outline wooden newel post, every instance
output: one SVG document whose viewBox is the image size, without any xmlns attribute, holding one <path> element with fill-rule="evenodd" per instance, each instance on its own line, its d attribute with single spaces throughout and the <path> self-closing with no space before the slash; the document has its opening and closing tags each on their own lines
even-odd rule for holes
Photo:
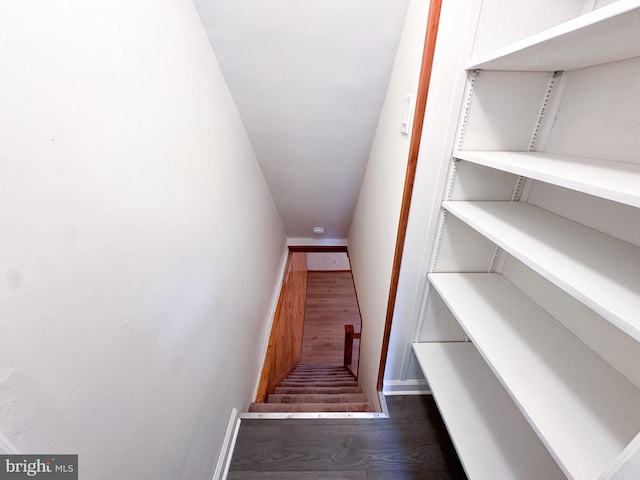
<svg viewBox="0 0 640 480">
<path fill-rule="evenodd" d="M 353 325 L 345 325 L 345 335 L 344 358 L 344 367 L 351 365 L 352 359 L 353 344 L 354 334 L 354 329 Z"/>
</svg>

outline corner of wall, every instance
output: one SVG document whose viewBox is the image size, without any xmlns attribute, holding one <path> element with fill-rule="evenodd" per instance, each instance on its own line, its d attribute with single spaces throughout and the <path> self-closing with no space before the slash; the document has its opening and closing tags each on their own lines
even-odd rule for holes
<svg viewBox="0 0 640 480">
<path fill-rule="evenodd" d="M 386 320 L 386 313 L 407 164 L 411 138 L 401 133 L 404 98 L 408 94 L 415 94 L 418 86 L 429 6 L 429 0 L 412 0 L 408 8 L 406 19 L 369 158 L 348 237 L 351 264 L 362 315 L 361 359 L 359 377 L 366 394 L 370 397 L 377 395 L 378 374 Z M 390 349 L 397 348 L 391 344 Z"/>
</svg>

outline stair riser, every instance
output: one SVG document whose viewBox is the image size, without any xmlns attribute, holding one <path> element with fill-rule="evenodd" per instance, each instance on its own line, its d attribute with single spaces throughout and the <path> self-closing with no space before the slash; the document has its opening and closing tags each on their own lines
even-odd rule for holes
<svg viewBox="0 0 640 480">
<path fill-rule="evenodd" d="M 319 376 L 311 377 L 303 377 L 291 376 L 286 379 L 286 381 L 297 381 L 301 382 L 320 381 L 324 382 L 339 381 L 356 381 L 355 377 L 351 376 L 337 377 Z"/>
<path fill-rule="evenodd" d="M 277 387 L 274 393 L 277 394 L 355 394 L 362 393 L 362 389 L 359 387 Z"/>
<path fill-rule="evenodd" d="M 292 371 L 313 372 L 322 371 L 322 372 L 326 371 L 331 372 L 345 372 L 347 368 L 343 367 L 339 367 L 317 368 L 301 368 L 297 367 Z"/>
<path fill-rule="evenodd" d="M 353 403 L 339 404 L 323 403 L 301 404 L 288 404 L 267 403 L 263 404 L 251 404 L 248 412 L 261 412 L 265 413 L 272 412 L 374 412 L 373 406 L 369 403 Z"/>
<path fill-rule="evenodd" d="M 294 370 L 276 389 L 275 393 L 268 395 L 267 403 L 259 404 L 251 404 L 249 412 L 280 413 L 311 412 L 373 412 L 374 408 L 368 401 L 351 372 L 344 367 L 332 365 L 313 364 L 297 365 Z"/>
<path fill-rule="evenodd" d="M 268 396 L 268 403 L 284 403 L 288 404 L 305 403 L 366 403 L 367 401 L 366 397 L 362 394 L 272 394 Z"/>
<path fill-rule="evenodd" d="M 294 368 L 293 371 L 295 373 L 347 373 L 348 371 L 345 367 L 336 368 L 332 367 L 330 368 Z"/>
<path fill-rule="evenodd" d="M 355 381 L 344 382 L 340 381 L 332 382 L 297 382 L 283 381 L 279 386 L 286 387 L 358 387 L 358 383 Z"/>
<path fill-rule="evenodd" d="M 320 375 L 331 376 L 347 376 L 352 375 L 351 373 L 347 371 L 335 372 L 298 372 L 294 371 L 289 375 L 310 376 Z"/>
<path fill-rule="evenodd" d="M 301 368 L 297 367 L 292 371 L 297 372 L 305 372 L 309 373 L 322 372 L 343 372 L 348 371 L 343 367 L 336 367 L 314 368 Z"/>
<path fill-rule="evenodd" d="M 295 373 L 347 373 L 347 370 L 343 368 L 311 368 L 307 369 L 303 368 L 296 368 L 292 370 Z"/>
</svg>

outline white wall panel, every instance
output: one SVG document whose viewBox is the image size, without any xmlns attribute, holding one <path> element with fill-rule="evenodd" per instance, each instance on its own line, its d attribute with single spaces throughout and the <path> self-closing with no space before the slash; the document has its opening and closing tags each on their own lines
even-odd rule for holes
<svg viewBox="0 0 640 480">
<path fill-rule="evenodd" d="M 538 0 L 534 1 L 524 0 L 483 0 L 482 9 L 474 46 L 473 56 L 476 57 L 568 20 L 578 15 L 582 12 L 584 0 Z"/>
<path fill-rule="evenodd" d="M 465 199 L 472 200 L 509 200 L 512 195 L 518 179 L 517 175 L 512 174 L 502 171 L 473 164 L 463 161 L 457 161 L 456 174 L 454 187 L 452 191 L 451 200 Z"/>
<path fill-rule="evenodd" d="M 462 150 L 527 150 L 533 133 L 535 124 L 541 109 L 545 93 L 550 76 L 545 72 L 530 73 L 526 72 L 504 72 L 482 71 L 477 78 L 462 146 Z"/>
<path fill-rule="evenodd" d="M 528 202 L 593 228 L 597 230 L 636 245 L 640 246 L 640 209 L 596 197 L 540 182 L 532 182 L 532 187 L 528 198 Z"/>
<path fill-rule="evenodd" d="M 321 271 L 350 270 L 349 258 L 345 252 L 307 252 L 307 269 L 311 271 Z"/>
<path fill-rule="evenodd" d="M 631 381 L 640 388 L 640 344 L 584 305 L 568 295 L 514 258 L 508 255 L 502 274 L 513 283 L 529 297 L 542 307 L 558 321 Z"/>
<path fill-rule="evenodd" d="M 640 118 L 637 106 L 640 101 L 640 57 L 565 73 L 566 88 L 554 126 L 546 146 L 546 151 L 550 153 L 560 153 L 622 161 L 640 163 L 637 148 L 638 131 L 640 131 Z"/>
<path fill-rule="evenodd" d="M 466 334 L 440 296 L 435 288 L 431 287 L 427 305 L 426 311 L 417 341 L 435 342 L 464 341 L 466 338 Z"/>
<path fill-rule="evenodd" d="M 434 272 L 484 272 L 488 271 L 495 249 L 495 245 L 485 237 L 461 221 L 450 213 L 445 220 L 437 262 Z"/>
<path fill-rule="evenodd" d="M 609 4 L 613 3 L 619 0 L 596 0 L 595 2 L 594 9 L 600 8 Z"/>
<path fill-rule="evenodd" d="M 2 2 L 0 9 L 0 231 L 0 430 L 22 453 L 79 453 L 82 478 L 97 480 L 130 479 L 209 480 L 233 409 L 245 409 L 253 398 L 286 255 L 284 229 L 236 109 L 191 1 L 109 2 L 70 0 L 63 2 Z"/>
</svg>

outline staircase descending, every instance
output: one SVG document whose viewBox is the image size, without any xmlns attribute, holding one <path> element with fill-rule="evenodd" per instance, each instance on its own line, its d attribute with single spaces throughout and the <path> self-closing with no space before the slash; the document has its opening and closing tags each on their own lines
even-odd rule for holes
<svg viewBox="0 0 640 480">
<path fill-rule="evenodd" d="M 254 403 L 250 405 L 248 412 L 374 412 L 374 408 L 363 393 L 352 373 L 346 367 L 324 364 L 298 364 L 285 380 L 276 388 L 274 393 L 268 395 L 266 403 Z"/>
</svg>

